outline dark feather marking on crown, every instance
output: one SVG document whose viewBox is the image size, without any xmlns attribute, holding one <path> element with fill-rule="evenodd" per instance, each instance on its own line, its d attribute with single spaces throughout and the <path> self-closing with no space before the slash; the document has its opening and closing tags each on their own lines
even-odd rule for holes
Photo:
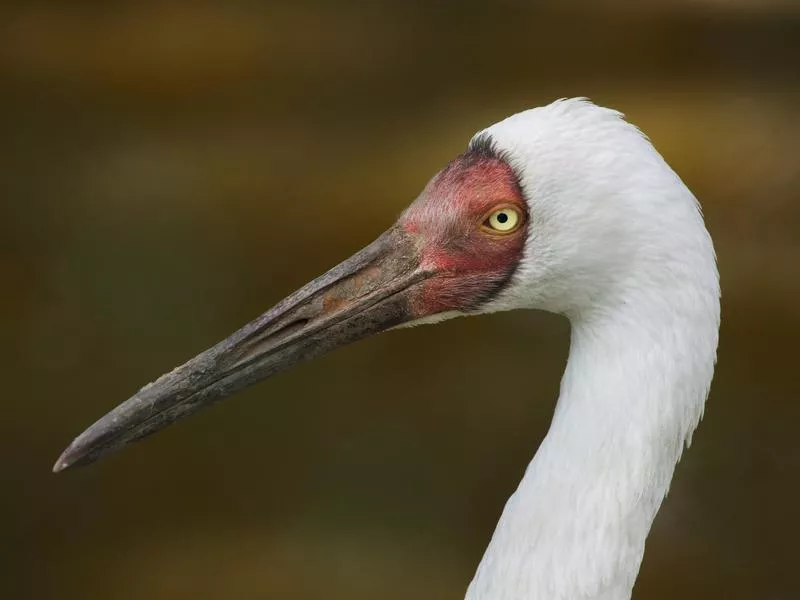
<svg viewBox="0 0 800 600">
<path fill-rule="evenodd" d="M 466 150 L 461 156 L 465 158 L 478 160 L 485 159 L 493 159 L 502 161 L 510 167 L 515 177 L 517 185 L 521 194 L 523 192 L 521 184 L 520 169 L 520 165 L 512 158 L 511 153 L 506 150 L 499 148 L 497 143 L 490 133 L 486 132 L 482 132 L 472 138 Z"/>
<path fill-rule="evenodd" d="M 504 160 L 503 152 L 499 150 L 493 137 L 486 131 L 475 136 L 470 142 L 464 156 L 473 157 L 480 159 L 492 158 Z"/>
</svg>

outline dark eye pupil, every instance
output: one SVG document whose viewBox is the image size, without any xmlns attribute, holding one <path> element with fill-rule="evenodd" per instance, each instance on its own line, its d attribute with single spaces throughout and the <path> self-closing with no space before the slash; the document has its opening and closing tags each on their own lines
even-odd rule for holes
<svg viewBox="0 0 800 600">
<path fill-rule="evenodd" d="M 502 224 L 507 222 L 508 220 L 508 215 L 505 213 L 499 213 L 496 218 L 498 222 Z"/>
</svg>

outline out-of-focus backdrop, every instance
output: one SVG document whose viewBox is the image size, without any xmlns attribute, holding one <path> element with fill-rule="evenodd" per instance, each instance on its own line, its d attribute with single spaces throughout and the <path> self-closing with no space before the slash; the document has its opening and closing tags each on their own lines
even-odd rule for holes
<svg viewBox="0 0 800 600">
<path fill-rule="evenodd" d="M 277 377 L 90 468 L 53 476 L 50 465 L 75 434 L 144 384 L 230 333 L 299 285 L 364 245 L 384 229 L 442 165 L 462 150 L 473 132 L 515 111 L 577 94 L 620 109 L 643 128 L 700 199 L 718 251 L 723 290 L 723 321 L 718 369 L 705 417 L 652 531 L 635 597 L 642 599 L 798 599 L 800 359 L 800 170 L 800 3 L 762 0 L 678 0 L 658 2 L 421 2 L 380 0 L 367 2 L 17 2 L 0 9 L 2 159 L 0 179 L 0 382 L 0 598 L 14 599 L 429 599 L 462 598 L 500 512 L 547 429 L 568 347 L 568 324 L 552 314 L 510 313 L 381 335 Z"/>
</svg>

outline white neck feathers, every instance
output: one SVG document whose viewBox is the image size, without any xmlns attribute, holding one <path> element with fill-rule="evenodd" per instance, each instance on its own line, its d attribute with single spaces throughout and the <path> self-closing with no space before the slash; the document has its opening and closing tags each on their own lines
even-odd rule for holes
<svg viewBox="0 0 800 600">
<path fill-rule="evenodd" d="M 629 598 L 643 556 L 645 540 L 656 513 L 668 489 L 675 466 L 702 414 L 712 372 L 716 347 L 718 310 L 714 309 L 714 293 L 711 289 L 703 310 L 680 311 L 670 306 L 670 294 L 659 302 L 663 314 L 638 307 L 601 319 L 574 320 L 570 355 L 552 425 L 515 494 L 508 501 L 493 538 L 467 594 L 467 600 L 623 600 Z"/>
</svg>

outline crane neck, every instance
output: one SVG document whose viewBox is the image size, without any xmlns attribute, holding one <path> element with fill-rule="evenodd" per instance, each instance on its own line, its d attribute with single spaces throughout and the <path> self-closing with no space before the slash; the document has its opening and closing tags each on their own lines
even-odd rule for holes
<svg viewBox="0 0 800 600">
<path fill-rule="evenodd" d="M 669 488 L 674 469 L 702 414 L 715 363 L 719 318 L 718 282 L 712 256 L 707 274 L 699 276 L 690 273 L 676 284 L 656 289 L 627 290 L 614 307 L 573 316 L 570 353 L 551 427 L 518 487 L 506 505 L 491 542 L 467 592 L 466 600 L 629 600 L 644 552 L 645 541 L 656 513 Z"/>
</svg>

